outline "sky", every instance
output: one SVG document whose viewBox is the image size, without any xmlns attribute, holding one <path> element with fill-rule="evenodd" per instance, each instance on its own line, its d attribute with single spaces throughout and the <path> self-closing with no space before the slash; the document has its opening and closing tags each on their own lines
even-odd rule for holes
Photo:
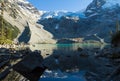
<svg viewBox="0 0 120 81">
<path fill-rule="evenodd" d="M 92 3 L 92 0 L 27 0 L 34 5 L 37 9 L 45 11 L 57 11 L 61 10 L 70 11 L 77 11 L 84 10 L 91 1 Z"/>
</svg>

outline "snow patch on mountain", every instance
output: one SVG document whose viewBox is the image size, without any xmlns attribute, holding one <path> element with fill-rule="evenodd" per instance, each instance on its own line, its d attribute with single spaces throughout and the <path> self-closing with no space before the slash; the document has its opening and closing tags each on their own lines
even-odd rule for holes
<svg viewBox="0 0 120 81">
<path fill-rule="evenodd" d="M 120 0 L 106 0 L 106 2 L 104 6 L 103 4 L 103 8 L 110 8 L 111 7 L 112 9 L 112 6 L 119 5 L 120 5 Z"/>
<path fill-rule="evenodd" d="M 66 12 L 62 11 L 58 11 L 54 12 L 53 11 L 47 12 L 47 11 L 41 16 L 41 20 L 42 19 L 55 18 L 60 18 L 61 16 L 65 16 Z"/>
<path fill-rule="evenodd" d="M 74 12 L 60 11 L 53 12 L 49 11 L 51 12 L 44 12 L 44 13 L 41 17 L 41 19 L 56 18 L 59 19 L 64 16 L 64 17 L 71 18 L 78 18 L 78 17 L 82 18 L 86 18 L 85 14 L 82 12 Z"/>
<path fill-rule="evenodd" d="M 26 0 L 16 0 L 25 4 L 29 4 L 30 3 Z"/>
</svg>

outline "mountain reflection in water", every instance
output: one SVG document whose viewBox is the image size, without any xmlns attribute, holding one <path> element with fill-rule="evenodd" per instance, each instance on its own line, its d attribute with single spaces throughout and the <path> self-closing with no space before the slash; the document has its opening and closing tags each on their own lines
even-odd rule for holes
<svg viewBox="0 0 120 81">
<path fill-rule="evenodd" d="M 41 77 L 40 81 L 85 81 L 85 78 L 83 77 L 85 73 L 85 72 L 90 70 L 92 71 L 96 71 L 96 67 L 99 67 L 99 65 L 96 60 L 96 59 L 92 57 L 92 56 L 96 50 L 95 49 L 101 50 L 104 46 L 105 45 L 95 44 L 36 44 L 33 48 L 33 46 L 29 47 L 33 50 L 38 49 L 36 50 L 41 50 L 41 54 L 44 58 L 45 59 L 43 63 L 44 65 L 48 67 L 48 68 Z M 78 50 L 79 47 L 83 49 L 84 50 L 83 53 L 86 54 L 91 55 L 88 57 L 81 57 L 80 52 Z"/>
<path fill-rule="evenodd" d="M 104 44 L 100 45 L 102 44 L 87 43 L 82 43 L 84 44 L 80 43 L 75 43 L 77 44 L 35 44 L 34 46 L 32 45 L 30 46 L 31 50 L 41 50 L 41 55 L 45 58 L 49 55 L 53 54 L 54 49 L 55 50 L 62 51 L 76 51 L 79 47 L 85 49 L 91 49 L 96 48 L 103 49 L 105 45 Z"/>
</svg>

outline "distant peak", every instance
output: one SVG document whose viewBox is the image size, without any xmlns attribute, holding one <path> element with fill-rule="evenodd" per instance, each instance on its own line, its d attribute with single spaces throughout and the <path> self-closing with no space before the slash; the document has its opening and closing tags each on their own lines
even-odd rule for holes
<svg viewBox="0 0 120 81">
<path fill-rule="evenodd" d="M 120 0 L 105 0 L 106 2 L 105 6 L 104 4 L 103 7 L 104 8 L 111 8 L 113 6 L 120 5 Z"/>
</svg>

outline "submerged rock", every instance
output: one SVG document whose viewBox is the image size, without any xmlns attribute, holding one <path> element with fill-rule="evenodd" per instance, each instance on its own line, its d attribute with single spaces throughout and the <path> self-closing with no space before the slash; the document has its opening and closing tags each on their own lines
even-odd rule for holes
<svg viewBox="0 0 120 81">
<path fill-rule="evenodd" d="M 25 77 L 31 81 L 38 81 L 40 77 L 43 73 L 46 68 L 46 67 L 42 65 L 43 59 L 39 52 L 35 51 L 36 52 L 33 52 L 25 57 L 23 60 L 13 66 L 13 69 Z"/>
<path fill-rule="evenodd" d="M 83 51 L 83 49 L 79 47 L 78 47 L 77 51 Z"/>
</svg>

